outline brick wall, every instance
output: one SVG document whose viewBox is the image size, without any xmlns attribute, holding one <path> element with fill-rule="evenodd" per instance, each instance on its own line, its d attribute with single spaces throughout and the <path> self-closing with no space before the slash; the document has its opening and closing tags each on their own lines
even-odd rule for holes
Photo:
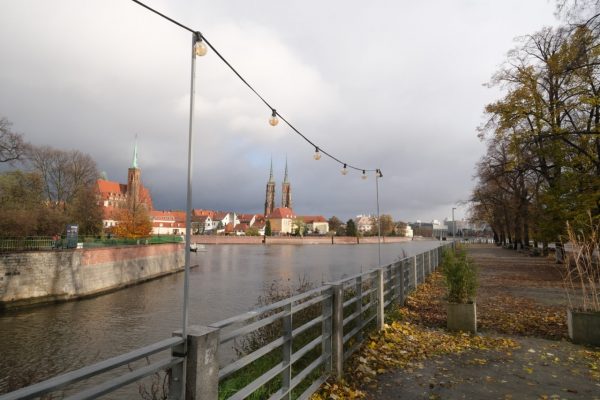
<svg viewBox="0 0 600 400">
<path fill-rule="evenodd" d="M 136 246 L 89 249 L 47 251 L 0 254 L 0 309 L 41 303 L 61 301 L 84 297 L 120 288 L 181 270 L 184 265 L 184 246 L 177 244 L 166 244 L 162 245 Z"/>
<path fill-rule="evenodd" d="M 263 238 L 259 236 L 227 236 L 201 235 L 192 237 L 192 241 L 201 244 L 262 244 Z M 266 244 L 332 244 L 332 238 L 329 236 L 309 236 L 305 237 L 281 236 L 266 237 Z M 353 237 L 349 237 L 333 236 L 333 244 L 357 244 L 357 238 Z M 382 243 L 394 243 L 410 241 L 410 238 L 396 237 L 382 237 Z M 363 237 L 358 239 L 359 244 L 375 244 L 379 241 L 377 237 Z"/>
</svg>

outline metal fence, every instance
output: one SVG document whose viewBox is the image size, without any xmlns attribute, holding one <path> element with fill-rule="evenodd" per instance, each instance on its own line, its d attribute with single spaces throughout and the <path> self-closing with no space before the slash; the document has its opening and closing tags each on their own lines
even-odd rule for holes
<svg viewBox="0 0 600 400">
<path fill-rule="evenodd" d="M 358 350 L 370 330 L 383 329 L 386 308 L 394 304 L 402 304 L 409 293 L 440 265 L 443 247 L 454 245 L 449 243 L 439 247 L 345 279 L 327 284 L 315 289 L 204 327 L 193 326 L 189 328 L 186 346 L 176 331 L 174 337 L 152 345 L 2 396 L 0 400 L 33 398 L 113 368 L 170 348 L 172 356 L 81 392 L 69 399 L 89 399 L 97 397 L 163 369 L 171 368 L 169 398 L 204 399 L 210 400 L 255 398 L 260 399 L 308 399 L 326 379 L 332 376 L 339 378 L 343 377 L 343 362 Z"/>
<path fill-rule="evenodd" d="M 0 252 L 35 251 L 48 251 L 68 248 L 67 239 L 42 236 L 33 236 L 29 237 L 8 237 L 4 238 L 0 237 Z M 183 243 L 182 236 L 158 236 L 136 239 L 131 239 L 115 237 L 110 238 L 106 237 L 84 236 L 79 236 L 77 242 L 71 247 L 90 248 L 109 247 L 135 245 L 161 244 L 164 243 Z"/>
</svg>

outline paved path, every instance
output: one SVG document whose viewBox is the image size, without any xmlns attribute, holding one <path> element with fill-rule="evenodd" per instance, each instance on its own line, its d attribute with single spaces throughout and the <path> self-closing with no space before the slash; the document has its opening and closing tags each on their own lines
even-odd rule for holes
<svg viewBox="0 0 600 400">
<path fill-rule="evenodd" d="M 432 358 L 409 369 L 400 370 L 379 376 L 376 387 L 364 388 L 370 399 L 390 400 L 395 399 L 600 399 L 600 349 L 592 349 L 575 345 L 565 340 L 548 340 L 540 337 L 560 338 L 567 332 L 561 317 L 550 321 L 548 329 L 519 322 L 518 336 L 509 336 L 521 345 L 519 349 L 508 351 L 481 350 Z M 562 315 L 566 303 L 561 287 L 560 273 L 555 265 L 549 260 L 491 246 L 476 246 L 468 250 L 479 266 L 480 286 L 478 298 L 483 304 L 479 311 L 492 313 L 506 305 L 504 312 L 512 315 L 511 307 L 517 304 L 537 307 L 545 313 L 558 309 Z M 488 326 L 483 328 L 483 334 L 495 335 L 492 322 L 488 322 Z M 429 325 L 439 330 L 439 321 L 433 320 Z M 544 313 L 540 319 L 534 319 L 539 326 L 546 317 Z"/>
</svg>

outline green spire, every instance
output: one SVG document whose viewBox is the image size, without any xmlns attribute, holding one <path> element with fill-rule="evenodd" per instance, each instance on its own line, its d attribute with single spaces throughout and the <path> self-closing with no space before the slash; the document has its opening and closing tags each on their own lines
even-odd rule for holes
<svg viewBox="0 0 600 400">
<path fill-rule="evenodd" d="M 271 156 L 270 172 L 269 183 L 274 182 L 273 173 L 273 167 L 272 158 Z"/>
<path fill-rule="evenodd" d="M 287 154 L 286 156 L 285 170 L 284 177 L 284 183 L 288 183 L 288 169 L 287 158 Z"/>
<path fill-rule="evenodd" d="M 137 134 L 136 137 L 134 148 L 133 159 L 132 164 L 132 168 L 138 169 L 138 162 L 137 157 L 138 159 L 137 146 Z"/>
</svg>

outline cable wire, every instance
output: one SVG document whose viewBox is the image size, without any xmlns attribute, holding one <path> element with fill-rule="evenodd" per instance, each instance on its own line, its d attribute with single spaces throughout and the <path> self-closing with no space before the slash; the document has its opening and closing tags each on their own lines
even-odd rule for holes
<svg viewBox="0 0 600 400">
<path fill-rule="evenodd" d="M 331 159 L 346 167 L 359 171 L 368 172 L 374 172 L 379 173 L 380 169 L 367 169 L 357 167 L 342 161 L 325 150 L 321 147 L 317 145 L 302 133 L 285 118 L 264 98 L 260 94 L 227 60 L 206 38 L 203 34 L 175 20 L 160 12 L 137 0 L 131 0 L 135 3 L 176 25 L 198 36 L 199 39 L 204 41 L 210 48 L 229 68 L 269 109 L 275 114 L 282 119 L 286 125 L 321 153 L 327 156 Z"/>
</svg>

